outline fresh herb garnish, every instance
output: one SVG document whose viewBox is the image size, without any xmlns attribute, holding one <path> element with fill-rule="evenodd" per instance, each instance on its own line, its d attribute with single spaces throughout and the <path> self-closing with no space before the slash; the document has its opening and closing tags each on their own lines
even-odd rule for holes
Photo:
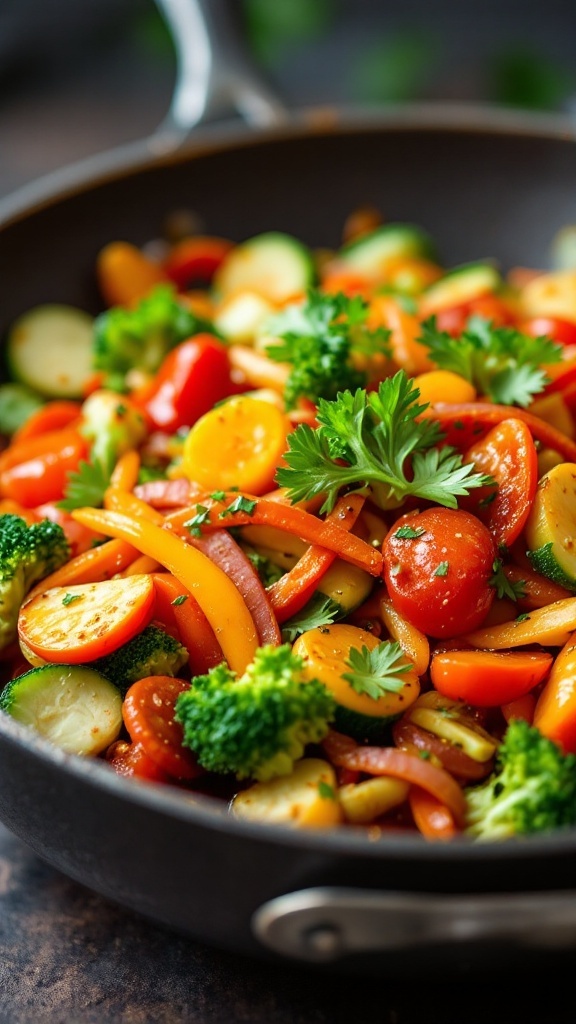
<svg viewBox="0 0 576 1024">
<path fill-rule="evenodd" d="M 188 529 L 191 534 L 196 537 L 202 537 L 202 532 L 201 527 L 210 522 L 210 509 L 202 504 L 198 504 L 196 507 L 196 514 L 184 523 L 184 528 Z"/>
<path fill-rule="evenodd" d="M 180 594 L 170 602 L 174 606 L 179 606 L 188 600 L 188 595 L 184 594 Z"/>
<path fill-rule="evenodd" d="M 434 316 L 422 323 L 419 341 L 428 347 L 433 360 L 439 368 L 455 372 L 473 384 L 479 393 L 484 394 L 494 403 L 524 407 L 529 405 L 533 397 L 544 389 L 548 379 L 543 366 L 559 362 L 562 357 L 562 346 L 545 336 L 533 337 L 522 333 L 513 327 L 505 326 L 497 327 L 482 317 L 471 316 L 461 336 L 455 338 L 446 332 L 438 330 Z"/>
<path fill-rule="evenodd" d="M 311 288 L 304 304 L 288 306 L 269 323 L 269 330 L 280 341 L 266 348 L 267 356 L 276 361 L 289 363 L 291 367 L 284 391 L 284 399 L 287 409 L 293 408 L 302 396 L 317 403 L 319 398 L 332 399 L 342 390 L 364 386 L 369 378 L 367 369 L 360 368 L 359 364 L 367 364 L 373 356 L 389 356 L 389 331 L 383 328 L 369 329 L 366 324 L 370 306 L 359 296 L 348 297 L 341 293 L 330 295 Z"/>
<path fill-rule="evenodd" d="M 397 693 L 404 687 L 404 682 L 400 677 L 410 670 L 410 665 L 406 662 L 404 653 L 398 642 L 384 641 L 372 650 L 365 646 L 360 649 L 351 648 L 346 663 L 353 671 L 349 673 L 342 673 L 343 677 L 357 693 L 367 695 L 376 701 L 386 693 Z"/>
<path fill-rule="evenodd" d="M 307 603 L 302 610 L 286 621 L 282 627 L 282 642 L 294 642 L 298 636 L 309 630 L 332 624 L 341 614 L 340 606 L 328 596 L 317 592 Z"/>
<path fill-rule="evenodd" d="M 71 604 L 76 601 L 80 600 L 82 596 L 81 594 L 76 594 L 66 593 L 62 600 L 62 605 L 67 606 Z"/>
<path fill-rule="evenodd" d="M 493 574 L 489 580 L 489 585 L 496 590 L 496 597 L 501 598 L 506 597 L 515 602 L 519 599 L 524 597 L 526 593 L 525 584 L 525 580 L 519 580 L 513 583 L 508 579 L 504 571 L 501 559 L 496 559 L 492 566 Z"/>
<path fill-rule="evenodd" d="M 239 512 L 244 512 L 251 516 L 255 509 L 257 504 L 256 500 L 247 498 L 241 495 L 240 495 L 233 500 L 229 506 L 220 512 L 218 518 L 221 519 Z"/>
<path fill-rule="evenodd" d="M 457 496 L 466 494 L 472 489 L 493 483 L 492 478 L 475 472 L 473 464 L 464 464 L 461 455 L 448 445 L 437 447 L 442 436 L 438 422 L 418 418 L 426 406 L 418 404 L 419 393 L 403 370 L 383 381 L 377 391 L 356 390 L 340 393 L 334 401 L 319 400 L 317 416 L 319 426 L 315 429 L 302 423 L 288 436 L 289 449 L 285 456 L 286 467 L 281 467 L 275 476 L 279 486 L 286 487 L 291 502 L 324 494 L 321 512 L 332 511 L 341 489 L 346 488 L 368 493 L 380 507 L 396 506 L 407 496 L 420 497 L 451 508 L 457 508 Z"/>
<path fill-rule="evenodd" d="M 104 495 L 110 484 L 110 473 L 99 461 L 93 463 L 81 461 L 77 470 L 68 474 L 68 481 L 64 498 L 57 502 L 58 507 L 68 511 L 87 506 L 94 507 L 102 507 L 104 499 Z"/>
</svg>

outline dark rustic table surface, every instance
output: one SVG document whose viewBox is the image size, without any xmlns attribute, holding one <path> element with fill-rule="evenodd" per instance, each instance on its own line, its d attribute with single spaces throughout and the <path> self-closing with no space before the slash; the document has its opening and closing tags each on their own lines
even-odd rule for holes
<svg viewBox="0 0 576 1024">
<path fill-rule="evenodd" d="M 350 976 L 337 972 L 329 976 L 291 964 L 278 966 L 211 948 L 170 932 L 90 892 L 50 868 L 0 824 L 0 1024 L 312 1024 L 573 1024 L 576 1020 L 575 970 L 523 973 L 455 978 L 449 962 L 437 982 L 416 976 L 410 982 L 388 978 Z"/>
<path fill-rule="evenodd" d="M 449 962 L 436 983 L 415 976 L 414 981 L 351 977 L 337 972 L 327 976 L 292 965 L 270 966 L 175 935 L 89 891 L 53 870 L 0 824 L 0 1024 L 232 1024 L 576 1024 L 576 970 L 569 970 L 455 979 Z M 0 112 L 0 196 L 65 163 L 151 132 L 166 111 L 173 79 L 166 70 L 152 67 L 148 75 L 135 74 L 125 50 L 119 47 L 97 66 L 77 59 L 74 85 L 50 72 L 39 89 L 38 80 L 4 90 Z"/>
</svg>

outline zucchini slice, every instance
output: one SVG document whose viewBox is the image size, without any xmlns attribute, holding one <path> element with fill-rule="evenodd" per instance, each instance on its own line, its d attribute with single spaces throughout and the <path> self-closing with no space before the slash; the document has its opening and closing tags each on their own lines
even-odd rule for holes
<svg viewBox="0 0 576 1024">
<path fill-rule="evenodd" d="M 44 399 L 34 391 L 24 385 L 12 382 L 0 385 L 0 433 L 10 436 L 21 426 L 26 422 L 28 418 L 44 404 Z"/>
<path fill-rule="evenodd" d="M 525 527 L 525 536 L 528 548 L 527 553 L 534 570 L 576 593 L 576 463 L 560 463 L 552 468 L 540 479 L 532 508 Z"/>
<path fill-rule="evenodd" d="M 267 232 L 254 237 L 234 247 L 218 269 L 214 279 L 214 289 L 220 301 L 237 292 L 253 291 L 274 304 L 280 304 L 295 296 L 301 295 L 313 283 L 315 275 L 314 261 L 310 250 L 294 237 L 280 232 Z"/>
<path fill-rule="evenodd" d="M 305 678 L 318 678 L 329 690 L 336 703 L 334 724 L 336 729 L 361 741 L 378 742 L 386 737 L 390 724 L 403 714 L 419 696 L 420 684 L 413 667 L 400 677 L 403 684 L 399 692 L 385 692 L 376 699 L 367 693 L 357 692 L 342 675 L 351 671 L 346 664 L 352 648 L 373 650 L 381 641 L 372 634 L 356 626 L 337 623 L 309 630 L 299 636 L 293 647 L 294 654 L 302 658 L 304 662 L 303 674 Z"/>
<path fill-rule="evenodd" d="M 104 751 L 119 735 L 122 725 L 122 701 L 119 689 L 98 672 L 88 667 L 51 664 L 35 668 L 10 681 L 0 695 L 0 709 L 21 723 L 32 728 L 67 753 L 95 756 Z"/>
<path fill-rule="evenodd" d="M 338 254 L 338 261 L 350 269 L 370 277 L 379 275 L 388 263 L 401 259 L 414 258 L 436 260 L 436 253 L 432 239 L 420 228 L 411 224 L 391 223 L 382 226 L 342 247 Z"/>
<path fill-rule="evenodd" d="M 340 608 L 339 617 L 344 617 L 356 609 L 367 599 L 371 592 L 374 584 L 374 578 L 367 572 L 346 562 L 338 557 L 324 574 L 318 586 L 318 592 L 332 600 Z"/>
<path fill-rule="evenodd" d="M 13 323 L 7 339 L 7 362 L 12 377 L 46 398 L 82 398 L 85 384 L 93 372 L 92 350 L 93 340 L 93 318 L 82 310 L 72 306 L 57 304 L 44 304 L 27 311 Z"/>
<path fill-rule="evenodd" d="M 498 270 L 491 263 L 473 262 L 454 268 L 427 288 L 421 298 L 421 315 L 426 316 L 432 315 L 436 312 L 468 302 L 484 294 L 499 291 L 503 286 L 503 280 Z"/>
</svg>

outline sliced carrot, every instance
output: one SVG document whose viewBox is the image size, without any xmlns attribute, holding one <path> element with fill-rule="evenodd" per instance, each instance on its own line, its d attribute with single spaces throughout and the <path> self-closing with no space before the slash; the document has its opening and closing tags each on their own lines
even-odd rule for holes
<svg viewBox="0 0 576 1024">
<path fill-rule="evenodd" d="M 147 258 L 138 247 L 123 241 L 116 241 L 108 244 L 101 249 L 97 256 L 96 267 L 97 280 L 102 297 L 108 306 L 123 306 L 130 307 L 147 296 L 155 286 L 169 279 L 161 267 Z"/>
<path fill-rule="evenodd" d="M 287 448 L 287 438 L 292 428 L 287 416 L 272 403 L 245 395 L 232 398 L 208 412 L 193 425 L 184 443 L 182 470 L 189 479 L 207 490 L 236 488 L 256 494 L 263 494 L 272 487 L 279 462 Z"/>
<path fill-rule="evenodd" d="M 511 411 L 509 406 L 494 404 L 486 402 L 450 404 L 439 403 L 424 410 L 420 418 L 437 420 L 446 434 L 445 442 L 464 451 L 482 434 L 503 421 L 510 418 Z M 523 409 L 514 408 L 514 417 L 523 420 L 528 426 L 534 439 L 543 445 L 556 451 L 567 461 L 576 463 L 576 442 L 571 439 L 538 417 Z"/>
<path fill-rule="evenodd" d="M 290 371 L 289 365 L 271 360 L 264 354 L 244 345 L 234 344 L 228 347 L 228 353 L 231 367 L 235 371 L 239 381 L 252 388 L 271 388 L 283 394 Z"/>
<path fill-rule="evenodd" d="M 337 557 L 336 553 L 318 545 L 312 545 L 290 571 L 286 573 L 268 589 L 269 600 L 279 622 L 284 622 L 302 608 L 315 590 L 324 574 Z M 348 530 L 352 528 L 362 510 L 365 500 L 363 496 L 351 494 L 338 500 L 332 512 L 327 516 L 326 521 L 333 521 L 342 528 Z"/>
<path fill-rule="evenodd" d="M 386 295 L 377 295 L 371 301 L 368 322 L 370 328 L 384 327 L 390 331 L 390 343 L 394 364 L 403 369 L 411 376 L 430 371 L 436 368 L 430 357 L 430 349 L 418 340 L 421 330 L 420 322 L 417 317 L 406 312 L 393 297 Z"/>
<path fill-rule="evenodd" d="M 428 668 L 430 657 L 430 647 L 428 638 L 397 610 L 389 597 L 380 595 L 378 605 L 378 611 L 384 625 L 392 638 L 399 643 L 408 659 L 413 663 L 415 671 L 418 676 L 423 676 Z"/>
<path fill-rule="evenodd" d="M 504 573 L 509 582 L 513 585 L 523 584 L 523 596 L 518 597 L 516 605 L 523 610 L 532 610 L 572 596 L 568 590 L 558 584 L 527 567 L 511 564 L 504 566 Z"/>
<path fill-rule="evenodd" d="M 208 494 L 198 496 L 198 504 L 167 515 L 165 524 L 177 532 L 187 532 L 186 523 L 198 515 L 198 508 L 204 509 L 202 529 L 254 525 L 269 525 L 299 537 L 306 542 L 328 548 L 344 559 L 376 576 L 381 575 L 383 562 L 382 554 L 364 541 L 327 519 L 323 520 L 298 507 L 269 499 L 231 492 L 221 501 Z M 248 512 L 247 506 L 252 506 Z"/>
<path fill-rule="evenodd" d="M 182 679 L 160 675 L 147 677 L 132 684 L 125 697 L 122 710 L 125 725 L 132 741 L 141 745 L 146 755 L 172 778 L 191 780 L 204 773 L 192 752 L 183 745 L 183 727 L 174 720 L 175 703 L 179 695 L 189 689 L 190 684 Z"/>
<path fill-rule="evenodd" d="M 21 442 L 41 435 L 73 425 L 79 419 L 81 412 L 81 403 L 67 400 L 54 400 L 47 403 L 31 414 L 23 425 L 13 434 L 12 443 L 17 444 Z"/>
<path fill-rule="evenodd" d="M 258 644 L 257 633 L 254 622 L 236 586 L 208 557 L 188 544 L 174 532 L 144 519 L 135 519 L 117 512 L 90 508 L 74 510 L 73 515 L 77 520 L 109 536 L 114 536 L 133 544 L 140 552 L 154 558 L 176 577 L 189 590 L 193 593 L 213 628 L 231 669 L 241 674 L 252 660 Z"/>
<path fill-rule="evenodd" d="M 453 650 L 435 653 L 430 664 L 430 676 L 435 689 L 448 698 L 479 707 L 496 707 L 523 696 L 544 680 L 550 670 L 553 660 L 552 655 L 546 652 L 536 651 L 529 652 L 505 651 Z"/>
<path fill-rule="evenodd" d="M 465 799 L 461 788 L 448 772 L 419 757 L 393 747 L 363 747 L 332 731 L 322 745 L 332 763 L 338 766 L 349 768 L 371 775 L 390 775 L 422 787 L 447 806 L 459 827 L 463 826 L 465 813 Z"/>
<path fill-rule="evenodd" d="M 20 610 L 18 625 L 18 638 L 36 655 L 52 663 L 80 664 L 103 656 L 115 650 L 144 628 L 151 618 L 154 604 L 154 585 L 151 576 L 142 575 L 93 583 L 47 589 L 26 600 Z"/>
<path fill-rule="evenodd" d="M 417 828 L 426 839 L 433 840 L 449 840 L 454 838 L 460 830 L 457 826 L 453 815 L 449 808 L 429 792 L 419 786 L 413 785 L 410 789 L 408 797 L 411 811 Z"/>
<path fill-rule="evenodd" d="M 548 680 L 539 697 L 534 711 L 533 724 L 548 738 L 560 744 L 565 752 L 576 753 L 576 631 L 569 637 L 556 659 Z"/>
<path fill-rule="evenodd" d="M 530 692 L 507 703 L 501 706 L 501 711 L 505 719 L 508 723 L 513 719 L 521 719 L 531 724 L 533 723 L 535 707 L 536 707 L 536 698 L 534 694 Z"/>
<path fill-rule="evenodd" d="M 67 587 L 71 585 L 93 583 L 109 579 L 126 568 L 139 554 L 138 550 L 126 541 L 120 540 L 110 540 L 96 547 L 81 553 L 48 576 L 33 588 L 30 592 L 29 597 L 55 587 Z"/>
<path fill-rule="evenodd" d="M 193 595 L 170 573 L 154 573 L 154 583 L 156 594 L 155 615 L 169 628 L 174 626 L 182 644 L 188 651 L 190 668 L 193 675 L 203 675 L 224 660 L 222 649 L 207 618 Z"/>
<path fill-rule="evenodd" d="M 497 544 L 510 546 L 521 534 L 531 509 L 538 483 L 538 460 L 535 444 L 528 424 L 514 416 L 493 427 L 484 438 L 469 448 L 464 457 L 464 462 L 474 464 L 477 471 L 492 477 L 497 483 L 496 489 L 489 489 L 489 502 L 483 503 L 482 497 L 470 494 L 462 506 L 475 514 L 485 523 Z"/>
</svg>

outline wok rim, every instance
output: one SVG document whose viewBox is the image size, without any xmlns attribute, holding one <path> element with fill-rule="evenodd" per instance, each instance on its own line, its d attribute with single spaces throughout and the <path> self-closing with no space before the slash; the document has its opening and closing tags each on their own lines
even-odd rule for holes
<svg viewBox="0 0 576 1024">
<path fill-rule="evenodd" d="M 146 808 L 158 815 L 174 819 L 185 825 L 201 827 L 240 839 L 245 838 L 267 845 L 281 845 L 309 853 L 367 857 L 371 860 L 386 860 L 386 854 L 435 865 L 457 861 L 461 864 L 472 865 L 478 861 L 496 863 L 515 861 L 540 861 L 546 855 L 576 852 L 576 828 L 491 842 L 477 842 L 460 836 L 448 843 L 433 842 L 413 833 L 384 833 L 376 842 L 366 830 L 339 825 L 331 829 L 293 829 L 281 824 L 249 822 L 234 818 L 225 802 L 216 797 L 179 789 L 164 783 L 153 783 L 119 775 L 100 758 L 87 758 L 67 753 L 0 711 L 0 748 L 5 745 L 16 747 L 24 754 L 35 759 L 40 770 L 45 764 L 72 777 L 74 782 L 89 789 L 93 787 L 137 808 Z M 548 891 L 555 886 L 539 884 L 534 891 Z"/>
<path fill-rule="evenodd" d="M 215 124 L 199 125 L 187 139 L 176 142 L 159 131 L 144 139 L 136 140 L 103 152 L 98 152 L 55 170 L 27 183 L 0 199 L 0 232 L 44 209 L 134 175 L 183 163 L 228 150 L 262 146 L 268 143 L 368 133 L 376 134 L 390 132 L 418 133 L 443 132 L 461 136 L 489 136 L 496 140 L 520 138 L 563 143 L 569 146 L 576 145 L 576 119 L 563 114 L 534 113 L 511 108 L 465 103 L 430 102 L 391 105 L 384 107 L 330 106 L 304 108 L 294 112 L 288 120 L 280 124 L 266 127 L 248 126 L 236 119 Z"/>
</svg>

